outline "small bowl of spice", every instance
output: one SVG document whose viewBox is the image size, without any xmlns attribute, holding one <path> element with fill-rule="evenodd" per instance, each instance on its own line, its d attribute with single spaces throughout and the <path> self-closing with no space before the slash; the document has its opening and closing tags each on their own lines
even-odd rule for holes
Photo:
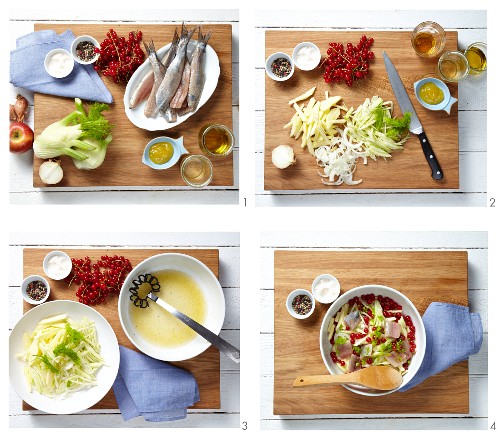
<svg viewBox="0 0 500 440">
<path fill-rule="evenodd" d="M 320 50 L 314 43 L 308 42 L 302 42 L 295 47 L 292 56 L 294 63 L 299 69 L 304 71 L 308 71 L 312 70 L 317 67 L 321 60 L 321 54 Z"/>
<path fill-rule="evenodd" d="M 340 284 L 336 277 L 330 274 L 321 274 L 316 278 L 312 284 L 312 292 L 314 296 L 317 301 L 323 304 L 329 304 L 333 302 L 339 296 L 340 292 Z"/>
<path fill-rule="evenodd" d="M 277 52 L 268 57 L 266 61 L 266 72 L 270 78 L 276 81 L 283 81 L 287 80 L 293 76 L 294 70 L 294 64 L 292 58 L 288 55 L 282 52 Z"/>
<path fill-rule="evenodd" d="M 304 289 L 296 289 L 289 294 L 286 301 L 286 306 L 288 311 L 292 317 L 299 319 L 305 319 L 312 315 L 315 308 L 315 300 L 312 294 L 308 291 Z"/>
<path fill-rule="evenodd" d="M 42 277 L 38 275 L 31 275 L 24 279 L 22 283 L 22 293 L 24 300 L 30 304 L 37 305 L 42 303 L 46 301 L 49 296 L 50 292 L 50 286 L 48 282 Z"/>
<path fill-rule="evenodd" d="M 76 62 L 80 64 L 86 65 L 91 64 L 97 60 L 100 54 L 94 50 L 96 49 L 100 49 L 100 46 L 97 40 L 92 37 L 87 35 L 83 35 L 76 38 L 73 42 L 71 48 L 72 55 Z"/>
<path fill-rule="evenodd" d="M 43 268 L 45 272 L 48 277 L 54 280 L 61 280 L 67 277 L 71 273 L 72 267 L 72 262 L 70 257 L 65 253 L 61 251 L 52 251 L 45 256 L 43 263 Z"/>
</svg>

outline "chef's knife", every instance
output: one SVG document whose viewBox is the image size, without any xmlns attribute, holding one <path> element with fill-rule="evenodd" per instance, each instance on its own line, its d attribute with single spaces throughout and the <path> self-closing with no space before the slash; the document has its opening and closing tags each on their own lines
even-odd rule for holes
<svg viewBox="0 0 500 440">
<path fill-rule="evenodd" d="M 433 151 L 430 143 L 424 131 L 421 123 L 417 115 L 398 73 L 387 54 L 383 51 L 385 67 L 392 87 L 402 113 L 411 112 L 410 132 L 414 134 L 418 135 L 425 157 L 432 171 L 432 177 L 436 180 L 440 180 L 444 177 L 437 159 Z"/>
</svg>

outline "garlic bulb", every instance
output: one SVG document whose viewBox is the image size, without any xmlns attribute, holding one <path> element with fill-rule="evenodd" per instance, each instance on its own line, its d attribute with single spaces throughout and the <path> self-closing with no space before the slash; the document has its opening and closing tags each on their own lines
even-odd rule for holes
<svg viewBox="0 0 500 440">
<path fill-rule="evenodd" d="M 279 145 L 273 149 L 272 154 L 272 162 L 276 167 L 280 169 L 284 169 L 296 162 L 294 152 L 290 146 L 286 145 Z"/>
<path fill-rule="evenodd" d="M 43 183 L 51 185 L 55 185 L 61 181 L 63 177 L 63 170 L 61 166 L 59 161 L 54 161 L 50 160 L 41 164 L 39 171 L 39 176 Z"/>
</svg>

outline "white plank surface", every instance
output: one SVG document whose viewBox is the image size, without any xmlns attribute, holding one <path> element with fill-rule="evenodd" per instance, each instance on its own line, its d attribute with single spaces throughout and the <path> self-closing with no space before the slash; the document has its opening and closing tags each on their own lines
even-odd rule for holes
<svg viewBox="0 0 500 440">
<path fill-rule="evenodd" d="M 190 205 L 195 204 L 224 204 L 233 205 L 239 203 L 239 54 L 239 18 L 237 9 L 227 9 L 143 10 L 113 9 L 105 10 L 89 8 L 85 11 L 72 12 L 58 9 L 34 9 L 10 10 L 8 49 L 14 49 L 16 38 L 32 31 L 35 22 L 39 21 L 52 22 L 111 22 L 116 23 L 133 21 L 139 24 L 179 22 L 183 20 L 187 23 L 228 23 L 232 25 L 233 33 L 233 58 L 232 66 L 233 88 L 232 106 L 233 114 L 233 127 L 236 141 L 233 162 L 234 185 L 229 187 L 220 186 L 197 189 L 186 187 L 121 187 L 63 188 L 33 188 L 32 177 L 33 152 L 20 155 L 9 155 L 10 169 L 9 197 L 12 204 L 38 204 L 42 203 L 65 204 L 121 204 L 125 203 Z M 8 97 L 10 102 L 14 102 L 17 93 L 22 93 L 31 104 L 27 123 L 33 128 L 33 93 L 25 90 L 16 88 L 9 84 Z"/>
<path fill-rule="evenodd" d="M 445 29 L 458 31 L 459 36 L 458 43 L 461 49 L 474 42 L 487 40 L 487 11 L 408 11 L 392 10 L 322 11 L 307 14 L 303 11 L 291 10 L 289 11 L 256 11 L 255 56 L 256 111 L 255 115 L 256 139 L 255 167 L 256 171 L 255 204 L 260 207 L 303 206 L 327 206 L 331 204 L 338 206 L 468 206 L 483 207 L 487 205 L 486 149 L 487 89 L 485 76 L 477 80 L 467 79 L 459 84 L 459 118 L 460 188 L 456 190 L 359 190 L 355 189 L 346 190 L 268 191 L 264 190 L 264 163 L 265 85 L 265 31 L 282 29 L 327 31 L 347 28 L 355 30 L 411 30 L 422 21 L 431 20 L 440 23 Z"/>
<path fill-rule="evenodd" d="M 306 232 L 294 233 L 273 231 L 261 233 L 260 268 L 261 274 L 260 289 L 261 393 L 261 429 L 344 429 L 348 430 L 379 429 L 470 429 L 488 429 L 488 402 L 485 397 L 488 393 L 488 234 L 484 232 L 380 232 L 353 231 L 331 232 Z M 425 250 L 429 251 L 460 250 L 468 250 L 469 290 L 469 306 L 472 312 L 479 313 L 483 322 L 483 344 L 480 352 L 469 359 L 470 391 L 470 413 L 466 415 L 427 414 L 409 415 L 376 415 L 367 413 L 362 415 L 325 415 L 277 416 L 273 415 L 274 341 L 274 250 L 329 250 L 348 251 Z"/>
<path fill-rule="evenodd" d="M 220 282 L 223 288 L 226 301 L 226 313 L 221 336 L 237 347 L 240 347 L 240 254 L 239 233 L 148 233 L 144 232 L 126 233 L 56 233 L 33 231 L 32 232 L 12 233 L 9 238 L 9 257 L 10 263 L 9 280 L 9 309 L 8 319 L 10 331 L 22 315 L 22 299 L 20 295 L 20 285 L 22 281 L 22 264 L 23 247 L 56 247 L 62 249 L 66 247 L 78 248 L 101 247 L 114 248 L 117 252 L 125 248 L 219 248 Z M 38 411 L 21 411 L 21 400 L 9 386 L 9 427 L 84 427 L 88 426 L 105 427 L 178 427 L 191 428 L 202 427 L 234 428 L 239 426 L 240 413 L 240 371 L 238 365 L 221 355 L 221 408 L 217 410 L 189 410 L 187 419 L 171 423 L 147 423 L 140 417 L 124 423 L 119 411 L 90 410 L 74 415 L 57 416 L 44 414 Z"/>
</svg>

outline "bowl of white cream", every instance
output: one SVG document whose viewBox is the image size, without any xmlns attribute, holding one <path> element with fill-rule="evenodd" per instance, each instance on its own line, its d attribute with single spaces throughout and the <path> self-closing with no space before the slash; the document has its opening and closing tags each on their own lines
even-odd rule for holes
<svg viewBox="0 0 500 440">
<path fill-rule="evenodd" d="M 336 277 L 330 274 L 320 274 L 314 281 L 312 285 L 312 292 L 315 299 L 319 302 L 325 304 L 329 304 L 336 300 L 340 293 L 340 284 Z"/>
<path fill-rule="evenodd" d="M 55 78 L 60 79 L 68 76 L 73 70 L 75 62 L 71 53 L 64 49 L 60 48 L 51 50 L 46 56 L 44 63 L 44 67 L 48 74 Z"/>
<path fill-rule="evenodd" d="M 317 67 L 321 59 L 321 53 L 318 47 L 314 43 L 308 42 L 302 42 L 295 47 L 292 54 L 292 58 L 294 63 L 299 69 L 304 71 L 308 71 L 312 70 Z"/>
<path fill-rule="evenodd" d="M 61 280 L 67 277 L 71 273 L 72 267 L 72 262 L 70 257 L 64 252 L 58 250 L 48 253 L 44 259 L 43 263 L 43 267 L 44 271 L 48 277 L 54 280 Z"/>
</svg>

